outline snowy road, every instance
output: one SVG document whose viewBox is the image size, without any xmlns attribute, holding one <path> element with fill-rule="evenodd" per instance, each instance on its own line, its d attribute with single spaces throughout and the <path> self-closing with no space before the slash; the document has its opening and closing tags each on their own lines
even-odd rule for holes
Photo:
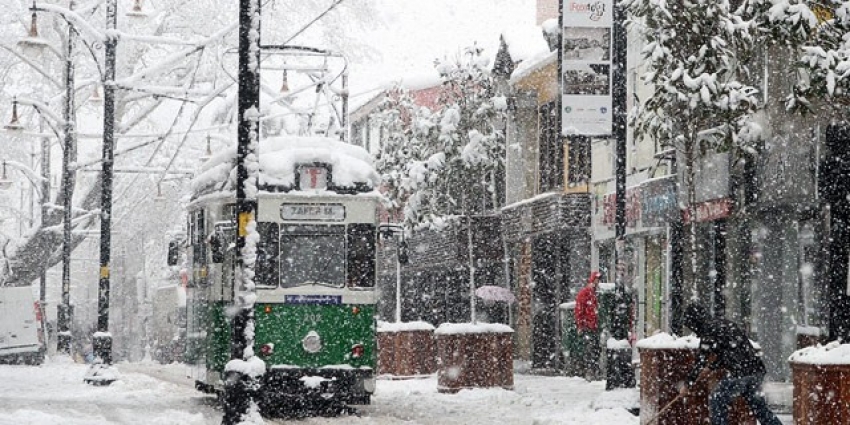
<svg viewBox="0 0 850 425">
<path fill-rule="evenodd" d="M 118 364 L 122 379 L 108 387 L 94 387 L 81 383 L 86 366 L 72 363 L 51 361 L 41 367 L 19 366 L 0 366 L 0 425 L 39 425 L 46 424 L 93 425 L 112 424 L 195 425 L 220 424 L 221 416 L 212 397 L 204 396 L 194 390 L 185 366 L 175 364 L 164 366 L 152 363 Z M 637 397 L 634 391 L 606 393 L 602 382 L 589 383 L 577 378 L 531 376 L 516 374 L 515 390 L 487 389 L 465 391 L 452 395 L 437 393 L 435 378 L 399 381 L 379 380 L 373 404 L 361 409 L 360 417 L 316 418 L 290 422 L 279 420 L 266 423 L 386 425 L 390 424 L 453 425 L 501 424 L 556 425 L 637 425 L 640 420 L 619 406 L 627 405 Z"/>
</svg>

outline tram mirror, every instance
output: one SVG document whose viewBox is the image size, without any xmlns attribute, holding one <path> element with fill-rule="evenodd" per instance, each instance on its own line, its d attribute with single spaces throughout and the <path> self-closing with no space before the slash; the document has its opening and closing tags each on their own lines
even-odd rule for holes
<svg viewBox="0 0 850 425">
<path fill-rule="evenodd" d="M 409 262 L 408 245 L 406 240 L 400 240 L 398 247 L 398 260 L 399 264 L 408 264 Z"/>
<path fill-rule="evenodd" d="M 213 264 L 219 264 L 224 262 L 225 256 L 225 251 L 224 247 L 223 238 L 220 234 L 216 232 L 211 235 L 209 241 L 212 260 Z"/>
<path fill-rule="evenodd" d="M 179 257 L 179 243 L 176 241 L 169 242 L 167 257 L 167 263 L 169 266 L 173 266 L 177 265 Z"/>
</svg>

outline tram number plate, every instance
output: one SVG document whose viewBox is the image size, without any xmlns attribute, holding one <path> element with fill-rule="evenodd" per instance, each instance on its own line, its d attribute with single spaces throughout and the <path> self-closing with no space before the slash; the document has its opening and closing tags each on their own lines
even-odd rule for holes
<svg viewBox="0 0 850 425">
<path fill-rule="evenodd" d="M 281 217 L 285 220 L 325 221 L 341 221 L 345 220 L 346 211 L 344 205 L 336 204 L 283 204 L 281 207 Z"/>
<path fill-rule="evenodd" d="M 338 295 L 286 295 L 284 300 L 286 304 L 308 304 L 331 305 L 342 304 L 342 297 Z"/>
</svg>

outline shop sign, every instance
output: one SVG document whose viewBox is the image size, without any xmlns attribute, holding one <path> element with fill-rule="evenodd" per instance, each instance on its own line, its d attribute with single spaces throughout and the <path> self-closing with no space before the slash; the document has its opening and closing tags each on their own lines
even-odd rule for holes
<svg viewBox="0 0 850 425">
<path fill-rule="evenodd" d="M 641 206 L 640 187 L 636 187 L 626 188 L 626 206 L 625 211 L 627 227 L 636 227 L 638 222 L 641 218 Z M 616 193 L 610 193 L 603 196 L 603 209 L 602 224 L 608 226 L 614 226 L 616 223 Z"/>
<path fill-rule="evenodd" d="M 570 135 L 606 136 L 612 134 L 612 96 L 611 92 L 613 0 L 563 0 L 563 19 L 560 72 L 562 134 Z"/>
<path fill-rule="evenodd" d="M 676 181 L 676 175 L 672 175 L 661 178 L 648 180 L 642 183 L 640 187 L 641 203 L 641 218 L 643 227 L 661 227 L 677 219 L 678 215 Z"/>
<path fill-rule="evenodd" d="M 732 200 L 728 198 L 714 200 L 700 203 L 695 206 L 696 222 L 704 222 L 713 221 L 726 218 L 730 216 L 732 211 Z M 690 222 L 689 212 L 688 208 L 683 213 L 683 217 L 686 224 Z"/>
</svg>

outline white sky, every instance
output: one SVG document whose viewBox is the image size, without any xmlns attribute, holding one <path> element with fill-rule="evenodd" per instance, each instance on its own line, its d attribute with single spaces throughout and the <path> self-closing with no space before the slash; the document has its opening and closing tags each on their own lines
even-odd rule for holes
<svg viewBox="0 0 850 425">
<path fill-rule="evenodd" d="M 383 83 L 397 80 L 401 77 L 420 76 L 433 70 L 433 60 L 448 53 L 452 54 L 477 41 L 479 45 L 485 47 L 492 58 L 498 46 L 499 36 L 504 29 L 519 25 L 528 26 L 535 24 L 536 10 L 536 0 L 375 0 L 375 4 L 381 15 L 376 21 L 386 23 L 367 34 L 365 40 L 381 54 L 374 65 L 354 63 L 351 73 L 351 84 L 352 94 L 360 93 Z"/>
</svg>

